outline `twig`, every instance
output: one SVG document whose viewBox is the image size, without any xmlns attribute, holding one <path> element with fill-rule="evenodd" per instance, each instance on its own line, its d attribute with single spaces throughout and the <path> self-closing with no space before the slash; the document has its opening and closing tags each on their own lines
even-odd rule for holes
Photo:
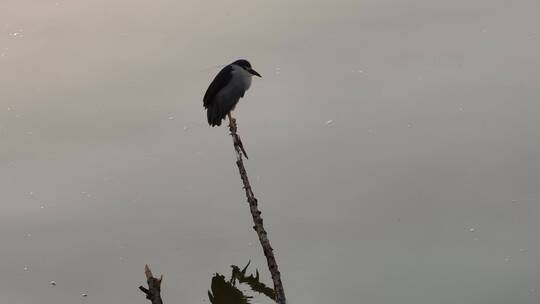
<svg viewBox="0 0 540 304">
<path fill-rule="evenodd" d="M 248 177 L 247 172 L 243 163 L 242 154 L 247 157 L 239 136 L 237 133 L 237 127 L 236 120 L 229 115 L 230 122 L 229 127 L 230 133 L 233 138 L 233 143 L 237 159 L 236 163 L 242 180 L 250 210 L 254 224 L 253 228 L 257 234 L 264 253 L 267 260 L 268 267 L 274 284 L 275 301 L 280 304 L 285 304 L 286 300 L 283 286 L 275 257 L 266 232 L 263 225 L 263 220 L 261 216 L 261 211 L 258 210 L 258 202 L 253 193 Z"/>
<path fill-rule="evenodd" d="M 163 304 L 160 293 L 161 289 L 161 283 L 163 278 L 163 274 L 159 279 L 154 277 L 148 265 L 145 265 L 145 275 L 147 279 L 148 289 L 142 286 L 139 286 L 139 289 L 146 294 L 146 299 L 150 300 L 152 304 Z"/>
</svg>

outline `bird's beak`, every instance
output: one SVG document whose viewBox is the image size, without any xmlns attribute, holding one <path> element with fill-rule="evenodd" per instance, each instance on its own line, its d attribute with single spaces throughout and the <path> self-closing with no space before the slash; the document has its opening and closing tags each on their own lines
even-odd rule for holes
<svg viewBox="0 0 540 304">
<path fill-rule="evenodd" d="M 252 69 L 249 69 L 249 72 L 253 75 L 260 77 L 262 77 L 259 73 Z"/>
</svg>

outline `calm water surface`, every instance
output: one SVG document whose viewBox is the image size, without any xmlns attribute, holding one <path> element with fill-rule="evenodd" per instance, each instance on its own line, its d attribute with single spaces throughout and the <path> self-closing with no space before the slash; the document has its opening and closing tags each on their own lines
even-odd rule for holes
<svg viewBox="0 0 540 304">
<path fill-rule="evenodd" d="M 205 303 L 213 273 L 229 274 L 231 264 L 259 267 L 264 282 L 270 282 L 237 175 L 231 141 L 225 128 L 208 128 L 202 106 L 202 95 L 221 65 L 246 57 L 261 74 L 235 112 L 243 140 L 250 156 L 247 165 L 279 263 L 290 303 L 451 304 L 531 304 L 540 302 L 540 143 L 538 139 L 540 108 L 540 6 L 538 1 L 463 0 L 269 1 L 76 0 L 1 0 L 0 5 L 0 259 L 0 302 L 13 304 L 146 303 L 137 286 L 144 282 L 143 265 L 148 262 L 156 273 L 164 273 L 164 303 Z"/>
</svg>

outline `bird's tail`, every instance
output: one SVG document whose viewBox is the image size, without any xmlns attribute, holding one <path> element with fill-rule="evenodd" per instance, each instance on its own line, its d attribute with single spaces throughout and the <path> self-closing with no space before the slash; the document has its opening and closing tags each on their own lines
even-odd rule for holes
<svg viewBox="0 0 540 304">
<path fill-rule="evenodd" d="M 224 117 L 219 108 L 219 107 L 215 106 L 209 106 L 207 109 L 207 118 L 208 122 L 212 127 L 221 125 L 221 122 Z"/>
</svg>

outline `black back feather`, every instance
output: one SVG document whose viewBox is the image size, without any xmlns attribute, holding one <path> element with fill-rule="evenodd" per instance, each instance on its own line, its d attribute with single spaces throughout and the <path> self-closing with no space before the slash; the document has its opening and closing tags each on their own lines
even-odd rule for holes
<svg viewBox="0 0 540 304">
<path fill-rule="evenodd" d="M 232 77 L 232 68 L 229 64 L 219 72 L 211 83 L 206 92 L 203 99 L 203 104 L 206 109 L 213 103 L 216 96 L 220 90 L 228 84 Z"/>
</svg>

